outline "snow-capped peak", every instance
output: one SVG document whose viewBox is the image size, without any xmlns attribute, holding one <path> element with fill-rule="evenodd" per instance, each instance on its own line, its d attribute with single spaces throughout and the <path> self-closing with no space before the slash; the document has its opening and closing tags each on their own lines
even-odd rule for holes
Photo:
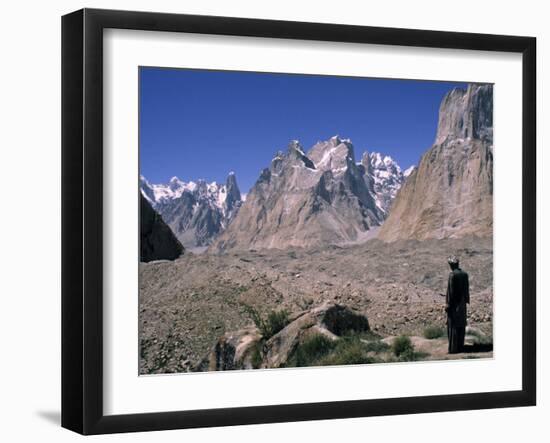
<svg viewBox="0 0 550 443">
<path fill-rule="evenodd" d="M 394 159 L 388 155 L 384 155 L 379 152 L 365 152 L 362 157 L 361 163 L 365 168 L 365 178 L 373 194 L 377 206 L 387 215 L 392 202 L 405 179 L 405 177 L 400 167 Z"/>
<path fill-rule="evenodd" d="M 346 144 L 352 144 L 351 139 L 347 138 L 342 138 L 338 135 L 333 135 L 335 136 L 330 137 L 329 141 L 333 144 L 331 145 L 337 146 L 343 143 Z"/>
<path fill-rule="evenodd" d="M 235 172 L 230 172 L 224 185 L 214 181 L 209 182 L 203 179 L 186 182 L 174 176 L 165 184 L 150 184 L 145 177 L 140 176 L 140 184 L 141 192 L 151 203 L 167 223 L 184 246 L 194 247 L 207 245 L 213 237 L 223 230 L 236 215 L 243 201 L 238 188 Z"/>
<path fill-rule="evenodd" d="M 411 165 L 410 167 L 406 169 L 403 173 L 403 175 L 405 178 L 409 177 L 416 168 L 416 166 L 415 165 Z"/>
<path fill-rule="evenodd" d="M 169 202 L 178 199 L 186 192 L 191 194 L 200 199 L 207 201 L 212 205 L 221 209 L 224 207 L 228 192 L 226 184 L 220 184 L 215 181 L 209 182 L 203 179 L 186 182 L 180 179 L 176 176 L 172 177 L 166 184 L 151 184 L 142 174 L 140 177 L 140 186 L 142 194 L 155 206 Z M 233 177 L 232 180 L 236 184 L 234 171 L 230 171 L 229 177 Z"/>
<path fill-rule="evenodd" d="M 184 187 L 186 191 L 187 190 L 191 192 L 194 192 L 197 188 L 197 183 L 193 181 L 191 181 L 187 183 L 184 183 Z"/>
<path fill-rule="evenodd" d="M 384 165 L 388 166 L 393 165 L 397 165 L 395 166 L 399 167 L 392 158 L 393 157 L 388 156 L 384 156 L 383 163 L 384 161 Z"/>
<path fill-rule="evenodd" d="M 370 154 L 370 162 L 373 167 L 379 167 L 383 165 L 383 160 L 381 154 L 377 152 L 373 152 L 371 153 Z"/>
</svg>

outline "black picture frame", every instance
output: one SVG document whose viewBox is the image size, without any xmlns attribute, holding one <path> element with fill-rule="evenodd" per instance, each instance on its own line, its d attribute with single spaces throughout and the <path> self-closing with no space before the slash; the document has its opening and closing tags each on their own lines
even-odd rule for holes
<svg viewBox="0 0 550 443">
<path fill-rule="evenodd" d="M 64 16 L 62 20 L 62 426 L 82 434 L 96 434 L 311 420 L 526 406 L 536 405 L 536 38 L 525 37 L 371 27 L 173 14 L 83 9 Z M 103 258 L 103 165 L 103 77 L 103 30 L 108 28 L 309 40 L 508 52 L 522 54 L 523 73 L 522 122 L 522 192 L 523 196 L 522 219 L 522 390 L 463 394 L 263 406 L 106 416 L 103 412 L 102 272 Z"/>
</svg>

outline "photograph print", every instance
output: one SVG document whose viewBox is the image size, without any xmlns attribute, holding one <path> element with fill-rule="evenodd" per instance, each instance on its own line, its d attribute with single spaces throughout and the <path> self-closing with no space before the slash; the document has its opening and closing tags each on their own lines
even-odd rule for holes
<svg viewBox="0 0 550 443">
<path fill-rule="evenodd" d="M 139 375 L 193 372 L 405 363 L 493 358 L 493 88 L 492 84 L 294 74 L 139 67 L 139 219 L 140 229 L 139 274 Z"/>
</svg>

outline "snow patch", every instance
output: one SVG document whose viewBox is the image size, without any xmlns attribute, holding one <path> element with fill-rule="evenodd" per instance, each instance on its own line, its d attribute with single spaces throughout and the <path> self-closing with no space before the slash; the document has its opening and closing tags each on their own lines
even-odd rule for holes
<svg viewBox="0 0 550 443">
<path fill-rule="evenodd" d="M 406 178 L 412 174 L 416 168 L 416 166 L 414 165 L 412 165 L 403 172 L 403 176 Z"/>
</svg>

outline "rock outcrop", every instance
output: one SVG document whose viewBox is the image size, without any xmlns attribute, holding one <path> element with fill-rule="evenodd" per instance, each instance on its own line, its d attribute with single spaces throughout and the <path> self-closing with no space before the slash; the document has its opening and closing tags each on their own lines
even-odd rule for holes
<svg viewBox="0 0 550 443">
<path fill-rule="evenodd" d="M 272 337 L 266 342 L 261 367 L 274 368 L 285 366 L 299 344 L 309 337 L 315 334 L 323 335 L 332 340 L 338 340 L 340 336 L 353 332 L 364 332 L 370 330 L 367 317 L 358 313 L 347 307 L 336 304 L 327 303 L 304 313 L 278 333 Z"/>
<path fill-rule="evenodd" d="M 347 307 L 331 303 L 326 303 L 318 307 L 295 315 L 290 323 L 272 337 L 263 337 L 256 327 L 250 327 L 237 331 L 225 333 L 215 344 L 209 353 L 193 370 L 200 371 L 209 371 L 264 368 L 277 368 L 285 366 L 298 346 L 306 339 L 316 334 L 320 334 L 332 340 L 339 340 L 340 336 L 354 332 L 359 333 L 370 330 L 367 317 Z"/>
<path fill-rule="evenodd" d="M 173 260 L 177 258 L 184 252 L 184 248 L 163 220 L 161 216 L 153 209 L 145 197 L 140 194 L 140 261 L 145 262 L 164 259 L 167 260 Z"/>
<path fill-rule="evenodd" d="M 417 168 L 409 176 L 399 191 L 391 209 L 389 216 L 380 229 L 378 238 L 385 241 L 393 241 L 401 239 L 455 238 L 469 235 L 488 236 L 492 235 L 493 199 L 493 159 L 492 86 L 471 84 L 467 89 L 454 89 L 446 95 L 441 104 L 439 114 L 439 123 L 434 145 L 423 155 Z"/>
<path fill-rule="evenodd" d="M 261 335 L 256 327 L 251 327 L 237 331 L 225 333 L 216 343 L 209 354 L 193 369 L 198 372 L 207 371 L 221 371 L 241 369 L 254 369 L 258 367 L 260 357 Z"/>
</svg>

